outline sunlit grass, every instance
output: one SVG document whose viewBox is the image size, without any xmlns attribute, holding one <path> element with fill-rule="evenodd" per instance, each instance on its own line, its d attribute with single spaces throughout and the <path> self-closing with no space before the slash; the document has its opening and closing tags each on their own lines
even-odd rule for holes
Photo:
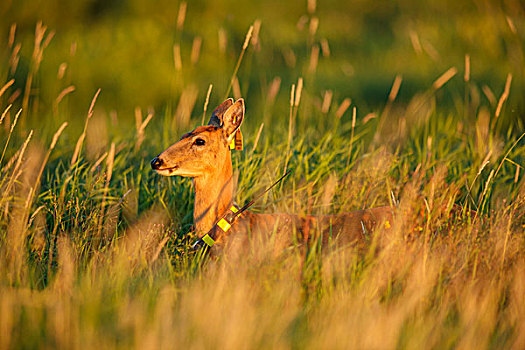
<svg viewBox="0 0 525 350">
<path fill-rule="evenodd" d="M 37 45 L 31 75 L 36 79 L 12 82 L 9 71 L 18 63 L 11 58 L 0 72 L 8 78 L 0 89 L 0 149 L 0 344 L 0 348 L 363 348 L 466 348 L 525 348 L 525 181 L 525 140 L 514 91 L 522 89 L 522 76 L 504 71 L 495 81 L 477 81 L 469 65 L 484 59 L 476 50 L 454 65 L 442 67 L 412 90 L 413 79 L 393 72 L 382 103 L 360 106 L 336 86 L 323 86 L 324 73 L 332 73 L 342 56 L 336 53 L 343 46 L 331 45 L 329 55 L 323 39 L 340 40 L 336 32 L 318 32 L 329 16 L 309 0 L 305 16 L 296 23 L 279 22 L 264 35 L 265 22 L 239 29 L 220 29 L 216 70 L 205 82 L 197 67 L 208 67 L 215 58 L 204 46 L 168 69 L 175 71 L 176 83 L 166 76 L 164 95 L 149 91 L 163 106 L 144 107 L 132 99 L 119 109 L 120 93 L 93 90 L 81 93 L 82 114 L 67 88 L 82 69 L 71 62 L 72 77 L 46 65 L 47 53 L 68 61 L 53 44 Z M 231 94 L 246 94 L 247 114 L 243 131 L 246 151 L 233 153 L 237 203 L 244 204 L 290 168 L 293 174 L 253 206 L 255 212 L 334 213 L 388 204 L 398 205 L 391 232 L 378 231 L 359 246 L 320 247 L 319 242 L 280 249 L 278 237 L 251 240 L 248 247 L 234 247 L 214 261 L 188 249 L 195 239 L 192 232 L 192 184 L 188 179 L 159 177 L 150 170 L 149 160 L 202 121 L 203 111 L 211 110 L 231 86 Z M 249 73 L 269 55 L 266 46 L 285 52 L 270 78 Z M 421 55 L 433 55 L 427 36 L 434 30 L 418 22 L 419 36 L 406 37 Z M 511 18 L 504 21 L 511 34 L 502 29 L 491 34 L 511 44 L 513 61 L 524 50 L 509 35 L 520 36 L 520 22 L 512 32 Z M 193 9 L 177 6 L 175 45 L 189 40 L 182 30 Z M 284 25 L 294 29 L 278 40 L 273 31 Z M 296 34 L 303 37 L 306 49 L 291 49 Z M 16 40 L 9 39 L 7 50 L 17 58 Z M 37 33 L 45 40 L 52 31 L 39 25 Z M 223 36 L 236 33 L 235 41 L 225 44 Z M 146 38 L 152 46 L 165 34 Z M 55 88 L 30 94 L 15 91 Z M 504 61 L 497 72 L 516 63 Z M 141 94 L 148 86 L 134 86 Z M 165 70 L 161 64 L 147 69 Z M 413 69 L 425 70 L 428 62 Z M 338 27 L 336 20 L 325 27 Z M 360 69 L 343 65 L 343 70 Z"/>
</svg>

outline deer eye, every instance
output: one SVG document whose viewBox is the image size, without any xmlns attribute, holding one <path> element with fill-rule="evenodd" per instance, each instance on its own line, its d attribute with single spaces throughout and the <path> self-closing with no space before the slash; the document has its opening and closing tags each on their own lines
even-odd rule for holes
<svg viewBox="0 0 525 350">
<path fill-rule="evenodd" d="M 205 145 L 205 140 L 201 138 L 197 138 L 194 142 L 194 144 L 198 146 L 202 146 Z"/>
</svg>

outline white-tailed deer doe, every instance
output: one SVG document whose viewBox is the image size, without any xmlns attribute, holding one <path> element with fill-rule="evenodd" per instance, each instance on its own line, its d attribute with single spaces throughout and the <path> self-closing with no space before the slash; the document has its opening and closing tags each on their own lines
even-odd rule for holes
<svg viewBox="0 0 525 350">
<path fill-rule="evenodd" d="M 311 236 L 319 237 L 320 233 L 324 244 L 332 238 L 345 243 L 361 241 L 381 223 L 388 229 L 392 218 L 392 207 L 386 206 L 332 215 L 321 216 L 285 214 L 257 214 L 246 211 L 237 216 L 234 221 L 228 220 L 238 209 L 233 204 L 233 175 L 230 146 L 243 121 L 245 108 L 243 98 L 235 102 L 230 98 L 223 102 L 212 114 L 208 125 L 199 127 L 183 136 L 181 140 L 169 147 L 151 161 L 151 166 L 159 175 L 170 176 L 176 175 L 193 178 L 195 191 L 194 216 L 195 228 L 200 235 L 204 234 L 202 241 L 214 249 L 222 246 L 233 236 L 248 237 L 248 234 L 255 235 L 276 233 L 283 244 L 291 244 L 294 240 L 307 242 Z"/>
</svg>

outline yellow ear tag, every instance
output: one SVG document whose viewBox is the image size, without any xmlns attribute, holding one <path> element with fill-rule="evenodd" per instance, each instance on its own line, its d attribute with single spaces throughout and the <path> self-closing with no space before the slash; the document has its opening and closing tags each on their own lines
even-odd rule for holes
<svg viewBox="0 0 525 350">
<path fill-rule="evenodd" d="M 242 132 L 238 129 L 235 136 L 235 150 L 240 151 L 244 150 L 243 149 L 243 139 Z"/>
<path fill-rule="evenodd" d="M 235 134 L 235 135 L 230 144 L 230 150 L 234 150 L 241 151 L 243 150 L 243 139 L 242 132 L 238 129 Z"/>
</svg>

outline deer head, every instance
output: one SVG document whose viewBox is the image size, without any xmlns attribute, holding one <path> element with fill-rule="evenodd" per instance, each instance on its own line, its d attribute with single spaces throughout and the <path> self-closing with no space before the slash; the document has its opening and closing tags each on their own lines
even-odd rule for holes
<svg viewBox="0 0 525 350">
<path fill-rule="evenodd" d="M 219 105 L 213 112 L 209 121 L 208 125 L 198 127 L 192 131 L 182 136 L 181 140 L 169 147 L 151 161 L 151 168 L 161 175 L 168 176 L 180 175 L 179 176 L 196 178 L 215 173 L 218 167 L 220 167 L 227 161 L 231 164 L 230 151 L 229 146 L 235 136 L 236 132 L 242 124 L 244 116 L 244 101 L 241 97 L 234 104 L 233 99 L 229 98 Z"/>
</svg>

